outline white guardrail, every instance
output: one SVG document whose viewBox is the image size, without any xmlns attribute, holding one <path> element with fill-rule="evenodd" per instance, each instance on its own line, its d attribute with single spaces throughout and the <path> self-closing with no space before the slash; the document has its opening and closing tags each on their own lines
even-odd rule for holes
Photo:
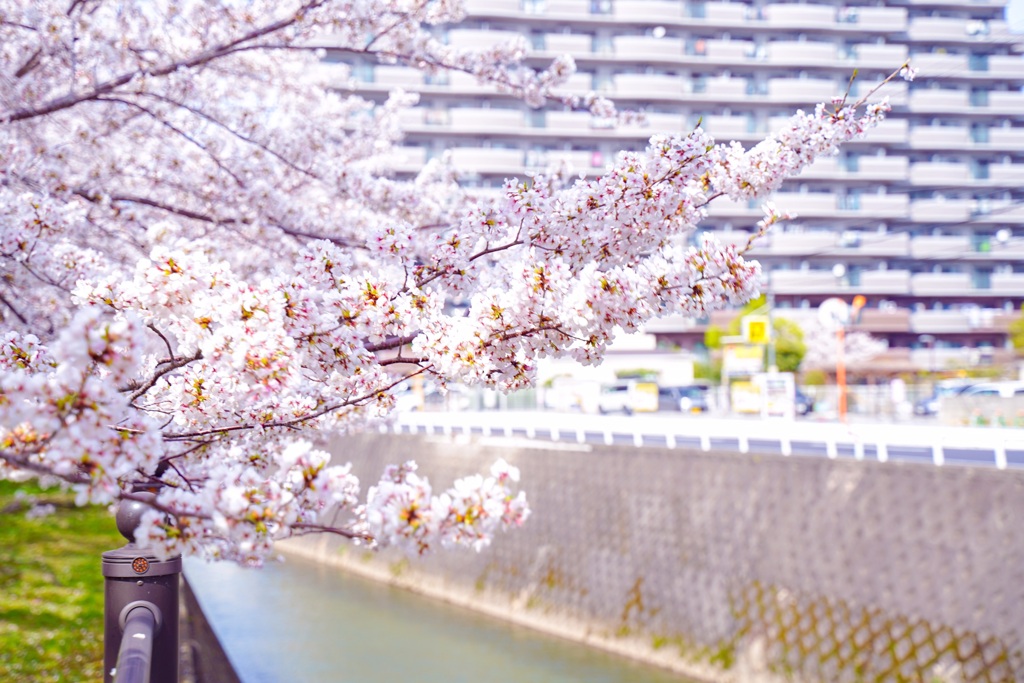
<svg viewBox="0 0 1024 683">
<path fill-rule="evenodd" d="M 860 460 L 927 462 L 937 465 L 952 464 L 999 468 L 1024 468 L 1024 429 L 1003 428 L 953 427 L 934 424 L 914 424 L 858 422 L 848 423 L 774 419 L 711 417 L 665 413 L 624 415 L 601 415 L 531 411 L 467 411 L 463 412 L 399 412 L 382 430 L 398 433 L 459 434 L 489 437 L 544 440 L 558 443 L 563 447 L 598 443 L 710 450 L 732 450 L 744 453 L 765 453 L 852 458 Z"/>
</svg>

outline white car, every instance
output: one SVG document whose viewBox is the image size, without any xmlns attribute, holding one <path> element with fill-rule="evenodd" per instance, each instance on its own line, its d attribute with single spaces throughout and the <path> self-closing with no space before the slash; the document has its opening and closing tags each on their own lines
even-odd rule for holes
<svg viewBox="0 0 1024 683">
<path fill-rule="evenodd" d="M 997 382 L 987 382 L 974 385 L 964 390 L 960 395 L 967 397 L 976 396 L 997 396 L 1007 398 L 1015 396 L 1024 396 L 1024 381 L 1001 381 Z"/>
<path fill-rule="evenodd" d="M 601 414 L 620 412 L 629 415 L 635 412 L 653 412 L 658 410 L 658 388 L 655 383 L 635 380 L 619 382 L 603 387 L 598 398 L 598 409 Z"/>
</svg>

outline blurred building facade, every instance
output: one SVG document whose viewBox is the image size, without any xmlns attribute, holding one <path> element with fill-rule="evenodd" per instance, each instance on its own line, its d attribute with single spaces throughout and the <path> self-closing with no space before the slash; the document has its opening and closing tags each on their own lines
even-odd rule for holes
<svg viewBox="0 0 1024 683">
<path fill-rule="evenodd" d="M 857 328 L 886 340 L 896 356 L 918 356 L 933 364 L 938 354 L 966 362 L 998 360 L 1009 355 L 1007 329 L 1024 301 L 1024 90 L 1024 35 L 1010 33 L 1004 20 L 1005 0 L 903 0 L 899 2 L 639 0 L 468 0 L 468 20 L 457 26 L 436 28 L 438 36 L 453 46 L 484 47 L 515 36 L 526 36 L 533 65 L 542 67 L 558 54 L 572 53 L 578 68 L 568 87 L 581 95 L 594 90 L 613 99 L 620 107 L 645 111 L 650 126 L 611 128 L 594 123 L 587 114 L 551 107 L 535 111 L 461 73 L 429 77 L 405 66 L 371 63 L 328 52 L 327 60 L 352 63 L 358 93 L 380 101 L 395 87 L 420 93 L 422 103 L 405 117 L 406 140 L 394 171 L 413 174 L 427 160 L 449 151 L 469 186 L 497 189 L 506 177 L 523 176 L 562 158 L 591 177 L 603 171 L 619 149 L 642 149 L 652 132 L 691 130 L 698 122 L 721 142 L 735 139 L 749 146 L 779 127 L 791 113 L 845 92 L 855 68 L 851 97 L 862 94 L 909 58 L 921 72 L 913 83 L 897 81 L 885 87 L 894 113 L 865 140 L 847 145 L 838 157 L 822 159 L 776 194 L 777 207 L 800 215 L 760 241 L 753 255 L 763 263 L 778 315 L 804 320 L 825 298 L 864 295 L 868 300 Z M 714 201 L 704 229 L 727 241 L 743 241 L 762 212 L 759 205 Z M 664 320 L 648 329 L 664 342 L 687 348 L 700 346 L 708 321 Z"/>
</svg>

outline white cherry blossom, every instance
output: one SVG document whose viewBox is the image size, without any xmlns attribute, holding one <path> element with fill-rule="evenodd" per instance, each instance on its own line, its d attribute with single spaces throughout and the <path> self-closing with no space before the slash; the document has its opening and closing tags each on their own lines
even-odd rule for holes
<svg viewBox="0 0 1024 683">
<path fill-rule="evenodd" d="M 75 489 L 80 503 L 140 499 L 151 505 L 136 538 L 159 555 L 181 552 L 259 564 L 282 537 L 315 532 L 339 533 L 374 547 L 398 545 L 418 554 L 439 546 L 485 547 L 498 530 L 522 525 L 530 513 L 515 468 L 500 462 L 489 475 L 470 475 L 439 494 L 411 463 L 391 468 L 360 497 L 360 481 L 315 445 L 324 433 L 344 436 L 386 416 L 395 404 L 390 391 L 413 375 L 512 390 L 531 384 L 538 358 L 562 356 L 597 364 L 618 330 L 636 330 L 655 315 L 697 315 L 756 296 L 759 268 L 740 248 L 692 237 L 716 197 L 759 201 L 814 160 L 868 131 L 887 111 L 886 103 L 823 104 L 751 149 L 715 143 L 709 130 L 656 132 L 644 151 L 622 153 L 600 179 L 575 179 L 563 169 L 508 181 L 497 200 L 475 197 L 457 184 L 457 169 L 438 159 L 409 181 L 389 175 L 403 111 L 417 98 L 397 90 L 381 106 L 345 93 L 345 69 L 323 67 L 324 49 L 425 70 L 466 72 L 534 106 L 553 104 L 624 122 L 639 118 L 597 95 L 577 96 L 561 91 L 576 66 L 566 57 L 537 72 L 525 66 L 522 40 L 477 51 L 453 49 L 434 38 L 430 27 L 460 20 L 460 2 L 257 0 L 244 3 L 189 0 L 140 0 L 112 3 L 75 0 L 0 1 L 0 471 L 0 477 L 56 476 Z M 770 206 L 755 235 L 781 218 Z"/>
</svg>

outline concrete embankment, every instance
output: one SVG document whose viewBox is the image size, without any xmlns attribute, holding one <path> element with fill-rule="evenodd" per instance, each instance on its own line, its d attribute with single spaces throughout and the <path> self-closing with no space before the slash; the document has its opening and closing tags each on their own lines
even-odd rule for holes
<svg viewBox="0 0 1024 683">
<path fill-rule="evenodd" d="M 331 446 L 340 462 L 351 462 L 363 482 L 374 482 L 386 464 L 415 458 L 437 489 L 470 472 L 485 472 L 498 456 L 520 467 L 534 514 L 523 529 L 500 537 L 483 553 L 450 551 L 412 560 L 391 552 L 371 554 L 330 535 L 290 540 L 287 550 L 540 629 L 669 667 L 695 678 L 718 681 L 787 680 L 1024 680 L 1024 583 L 1019 580 L 1024 541 L 1024 472 L 662 449 L 521 442 L 503 439 L 367 434 L 340 440 Z"/>
</svg>

